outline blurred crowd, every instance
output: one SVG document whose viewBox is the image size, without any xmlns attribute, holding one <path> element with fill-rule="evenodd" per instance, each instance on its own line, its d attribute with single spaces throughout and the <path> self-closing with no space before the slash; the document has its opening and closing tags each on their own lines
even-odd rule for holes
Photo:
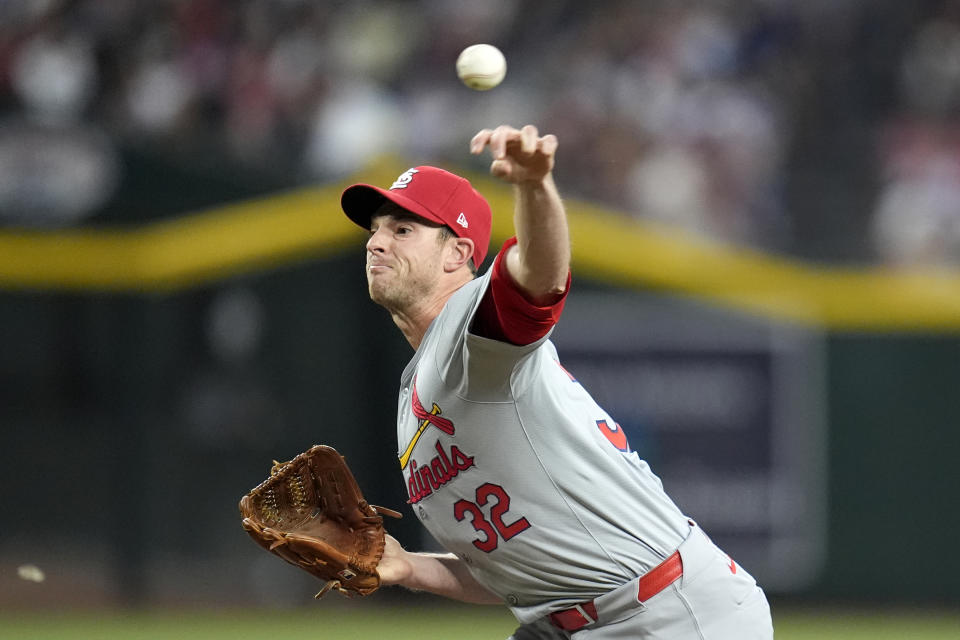
<svg viewBox="0 0 960 640">
<path fill-rule="evenodd" d="M 114 148 L 133 144 L 188 158 L 200 154 L 219 158 L 224 167 L 283 176 L 291 185 L 328 180 L 355 172 L 383 152 L 463 167 L 467 140 L 481 125 L 534 123 L 562 139 L 558 178 L 565 195 L 592 200 L 630 216 L 667 224 L 719 240 L 803 255 L 794 231 L 806 200 L 787 196 L 798 142 L 817 133 L 815 107 L 825 88 L 818 82 L 833 69 L 857 62 L 817 54 L 824 45 L 841 41 L 851 47 L 884 17 L 904 29 L 902 39 L 873 47 L 890 55 L 891 68 L 869 76 L 887 85 L 859 93 L 877 95 L 862 160 L 842 169 L 868 174 L 850 182 L 871 187 L 862 221 L 850 234 L 870 247 L 864 258 L 892 264 L 960 265 L 960 1 L 915 2 L 743 0 L 576 2 L 572 0 L 352 0 L 0 0 L 0 219 L 8 224 L 68 224 L 95 214 L 124 178 Z M 494 91 L 478 94 L 458 84 L 453 71 L 457 52 L 473 42 L 491 42 L 505 51 L 509 67 L 506 82 Z M 837 219 L 856 214 L 837 210 Z"/>
</svg>

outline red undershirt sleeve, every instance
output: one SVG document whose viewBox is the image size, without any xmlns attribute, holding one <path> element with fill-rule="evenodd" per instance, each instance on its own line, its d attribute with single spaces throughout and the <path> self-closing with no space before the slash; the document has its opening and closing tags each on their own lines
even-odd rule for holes
<svg viewBox="0 0 960 640">
<path fill-rule="evenodd" d="M 556 300 L 545 306 L 539 306 L 530 302 L 514 281 L 508 272 L 503 258 L 509 248 L 517 243 L 515 236 L 506 241 L 491 267 L 491 280 L 475 314 L 471 331 L 475 334 L 488 338 L 517 345 L 531 344 L 546 335 L 560 318 L 572 277 L 568 274 L 567 285 L 563 293 L 557 295 Z"/>
</svg>

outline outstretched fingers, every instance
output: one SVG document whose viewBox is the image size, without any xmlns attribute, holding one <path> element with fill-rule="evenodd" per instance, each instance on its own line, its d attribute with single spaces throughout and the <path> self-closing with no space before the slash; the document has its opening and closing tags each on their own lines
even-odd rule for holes
<svg viewBox="0 0 960 640">
<path fill-rule="evenodd" d="M 537 128 L 532 125 L 526 125 L 520 129 L 506 125 L 502 125 L 494 129 L 482 129 L 471 139 L 470 148 L 472 154 L 480 154 L 485 148 L 489 147 L 493 160 L 490 169 L 493 175 L 513 182 L 540 179 L 552 170 L 554 155 L 558 145 L 556 137 L 550 134 L 541 137 Z"/>
<path fill-rule="evenodd" d="M 558 140 L 556 136 L 552 134 L 547 134 L 539 139 L 539 151 L 544 155 L 552 158 L 556 153 L 558 146 Z"/>
<path fill-rule="evenodd" d="M 484 128 L 475 134 L 470 143 L 470 152 L 475 155 L 482 153 L 484 149 L 488 144 L 493 133 L 493 130 Z"/>
<path fill-rule="evenodd" d="M 523 157 L 530 157 L 538 151 L 539 133 L 536 127 L 532 125 L 526 125 L 520 130 L 519 143 L 519 155 Z"/>
<path fill-rule="evenodd" d="M 489 147 L 491 155 L 494 159 L 502 159 L 506 157 L 509 151 L 513 151 L 516 147 L 521 138 L 521 131 L 509 125 L 501 125 L 493 129 L 483 129 L 475 135 L 471 142 L 471 151 L 476 154 L 482 153 L 485 148 Z M 536 131 L 534 128 L 534 136 Z"/>
</svg>

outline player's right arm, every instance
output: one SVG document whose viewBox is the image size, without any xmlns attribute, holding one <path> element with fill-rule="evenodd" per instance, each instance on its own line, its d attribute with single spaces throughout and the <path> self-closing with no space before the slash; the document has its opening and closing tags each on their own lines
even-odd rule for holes
<svg viewBox="0 0 960 640">
<path fill-rule="evenodd" d="M 491 283 L 476 313 L 471 330 L 478 335 L 519 345 L 531 344 L 546 335 L 559 318 L 570 283 L 570 241 L 565 209 L 553 180 L 554 157 L 558 146 L 556 137 L 549 134 L 541 136 L 535 126 L 528 125 L 518 129 L 506 125 L 478 132 L 471 141 L 470 150 L 476 155 L 489 147 L 492 157 L 490 173 L 514 185 L 514 225 L 516 236 L 507 242 L 493 265 Z"/>
<path fill-rule="evenodd" d="M 519 129 L 504 125 L 491 130 L 483 129 L 474 136 L 470 144 L 471 153 L 478 154 L 489 147 L 492 158 L 490 170 L 492 174 L 514 185 L 514 221 L 517 243 L 507 251 L 506 266 L 513 280 L 531 302 L 538 305 L 552 304 L 566 291 L 570 264 L 570 241 L 565 209 L 554 182 L 552 173 L 558 142 L 553 134 L 541 136 L 534 125 L 527 125 Z"/>
<path fill-rule="evenodd" d="M 387 534 L 384 554 L 378 566 L 382 586 L 400 585 L 416 591 L 425 591 L 459 601 L 477 604 L 502 604 L 502 600 L 477 582 L 468 571 L 464 562 L 452 554 L 415 553 L 404 550 L 397 540 Z"/>
</svg>

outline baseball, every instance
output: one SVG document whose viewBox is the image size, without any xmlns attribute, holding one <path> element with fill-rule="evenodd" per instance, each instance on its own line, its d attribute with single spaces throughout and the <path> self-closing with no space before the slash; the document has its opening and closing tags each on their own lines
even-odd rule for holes
<svg viewBox="0 0 960 640">
<path fill-rule="evenodd" d="M 483 91 L 491 89 L 499 85 L 506 75 L 506 59 L 499 49 L 489 44 L 475 44 L 464 49 L 457 58 L 456 65 L 457 74 L 461 81 L 468 87 L 475 90 Z"/>
</svg>

